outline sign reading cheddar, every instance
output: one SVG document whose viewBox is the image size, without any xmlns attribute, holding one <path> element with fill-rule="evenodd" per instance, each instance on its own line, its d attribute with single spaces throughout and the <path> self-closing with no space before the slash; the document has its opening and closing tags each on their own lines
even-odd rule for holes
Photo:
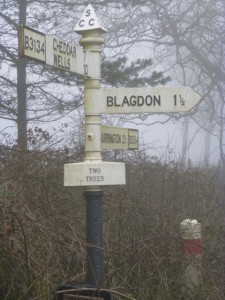
<svg viewBox="0 0 225 300">
<path fill-rule="evenodd" d="M 76 46 L 72 44 L 60 40 L 54 37 L 46 35 L 46 47 L 49 51 L 46 51 L 46 64 L 61 69 L 75 73 L 82 74 L 84 74 L 84 57 L 83 50 L 80 46 Z"/>
<path fill-rule="evenodd" d="M 23 25 L 20 25 L 19 30 L 19 52 L 21 57 L 30 58 L 54 67 L 60 69 L 85 76 L 99 78 L 100 74 L 96 67 L 96 53 L 85 50 L 81 46 L 72 44 L 61 40 L 55 37 L 48 35 L 42 33 Z"/>
</svg>

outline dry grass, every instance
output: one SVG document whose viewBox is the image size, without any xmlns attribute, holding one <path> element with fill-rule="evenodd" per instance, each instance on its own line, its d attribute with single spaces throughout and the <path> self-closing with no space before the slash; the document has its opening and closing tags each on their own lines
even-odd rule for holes
<svg viewBox="0 0 225 300">
<path fill-rule="evenodd" d="M 107 286 L 125 295 L 127 299 L 146 300 L 152 299 L 157 300 L 182 299 L 182 267 L 183 259 L 180 249 L 179 224 L 183 219 L 194 218 L 202 223 L 203 247 L 203 284 L 189 299 L 225 299 L 223 293 L 224 265 L 225 261 L 222 242 L 223 231 L 222 222 L 222 196 L 219 184 L 219 173 L 217 169 L 203 170 L 198 168 L 182 170 L 175 164 L 168 166 L 155 162 L 139 160 L 127 165 L 127 186 L 105 188 L 104 207 L 105 271 Z M 12 154 L 2 165 L 0 195 L 0 233 L 1 237 L 0 260 L 0 298 L 5 300 L 24 299 L 49 299 L 57 283 L 66 283 L 85 282 L 85 204 L 82 188 L 63 188 L 63 166 L 65 159 L 64 154 L 50 153 L 45 154 L 33 153 L 24 155 Z"/>
</svg>

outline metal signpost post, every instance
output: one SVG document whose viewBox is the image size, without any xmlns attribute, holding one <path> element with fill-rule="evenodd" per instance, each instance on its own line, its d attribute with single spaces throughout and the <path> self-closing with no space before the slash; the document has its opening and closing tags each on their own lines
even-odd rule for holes
<svg viewBox="0 0 225 300">
<path fill-rule="evenodd" d="M 98 164 L 92 167 L 88 166 L 86 183 L 92 182 L 96 185 L 86 187 L 84 195 L 86 199 L 86 226 L 87 250 L 87 284 L 99 288 L 104 288 L 104 269 L 103 218 L 103 193 L 102 188 L 98 186 L 98 182 L 104 182 L 105 179 L 103 173 L 101 163 L 102 160 L 101 153 L 100 132 L 101 128 L 101 114 L 86 114 L 86 103 L 87 95 L 86 91 L 91 88 L 96 89 L 100 89 L 100 81 L 101 77 L 100 66 L 100 62 L 101 46 L 104 42 L 103 35 L 106 31 L 99 23 L 90 5 L 85 11 L 75 28 L 76 32 L 81 34 L 83 37 L 80 41 L 81 46 L 86 50 L 93 52 L 95 64 L 96 64 L 96 76 L 90 79 L 84 79 L 84 94 L 85 116 L 85 161 L 91 164 L 95 162 Z M 91 107 L 93 107 L 95 103 L 90 103 Z"/>
<path fill-rule="evenodd" d="M 126 185 L 125 167 L 124 163 L 102 161 L 101 149 L 138 149 L 138 130 L 101 126 L 101 114 L 125 114 L 187 112 L 193 108 L 200 100 L 200 96 L 189 87 L 165 87 L 143 88 L 121 88 L 101 89 L 100 59 L 101 47 L 104 43 L 103 35 L 106 31 L 95 13 L 93 7 L 89 4 L 75 27 L 75 32 L 81 35 L 80 46 L 76 46 L 39 32 L 25 26 L 20 25 L 20 56 L 33 59 L 57 68 L 84 76 L 84 102 L 85 124 L 85 145 L 84 162 L 68 164 L 64 165 L 64 186 L 85 186 L 87 238 L 87 281 L 86 286 L 96 289 L 94 294 L 90 294 L 87 289 L 79 292 L 79 296 L 75 296 L 61 293 L 56 295 L 56 300 L 74 299 L 85 299 L 89 295 L 101 297 L 98 299 L 111 300 L 110 294 L 101 290 L 104 286 L 104 259 L 103 226 L 103 194 L 102 187 L 108 185 Z"/>
<path fill-rule="evenodd" d="M 104 288 L 104 272 L 103 217 L 103 196 L 102 185 L 115 184 L 125 184 L 125 165 L 120 163 L 108 163 L 102 161 L 101 148 L 101 114 L 97 113 L 92 113 L 92 108 L 96 103 L 88 101 L 89 96 L 88 89 L 96 90 L 100 89 L 101 81 L 100 62 L 101 46 L 104 42 L 103 35 L 106 31 L 96 16 L 91 4 L 86 9 L 83 15 L 75 27 L 75 31 L 81 34 L 82 38 L 79 43 L 84 49 L 84 51 L 91 51 L 95 64 L 96 76 L 91 78 L 84 79 L 84 94 L 85 116 L 85 163 L 65 165 L 65 185 L 86 185 L 86 190 L 84 194 L 86 201 L 86 207 L 87 253 L 87 284 L 97 288 Z M 80 178 L 74 178 L 74 175 L 80 175 Z"/>
</svg>

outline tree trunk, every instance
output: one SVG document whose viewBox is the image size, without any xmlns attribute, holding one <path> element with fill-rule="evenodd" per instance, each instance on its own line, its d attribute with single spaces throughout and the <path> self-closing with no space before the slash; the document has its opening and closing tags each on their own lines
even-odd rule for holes
<svg viewBox="0 0 225 300">
<path fill-rule="evenodd" d="M 26 81 L 26 64 L 25 60 L 21 59 L 22 58 L 18 57 L 17 70 L 17 84 L 18 106 L 17 123 L 18 131 L 18 145 L 20 150 L 25 151 L 27 150 L 27 101 L 26 96 L 27 92 Z M 23 1 L 18 1 L 19 5 L 19 24 L 27 25 L 26 24 L 26 15 L 27 1 L 25 0 Z M 19 31 L 18 33 L 18 42 L 19 40 Z"/>
<path fill-rule="evenodd" d="M 187 155 L 188 147 L 188 139 L 189 123 L 189 117 L 185 117 L 184 121 L 183 122 L 183 131 L 182 135 L 183 133 L 182 140 L 182 156 L 181 161 L 183 166 L 187 165 L 186 164 Z"/>
<path fill-rule="evenodd" d="M 205 139 L 204 154 L 204 164 L 207 168 L 209 165 L 209 160 L 211 148 L 211 138 L 212 136 L 210 131 L 211 129 L 210 123 L 207 127 L 205 135 Z"/>
</svg>

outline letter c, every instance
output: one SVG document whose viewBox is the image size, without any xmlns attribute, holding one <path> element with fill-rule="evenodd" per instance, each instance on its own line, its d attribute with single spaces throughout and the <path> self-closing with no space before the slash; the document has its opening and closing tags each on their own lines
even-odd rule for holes
<svg viewBox="0 0 225 300">
<path fill-rule="evenodd" d="M 80 20 L 79 25 L 80 27 L 84 27 L 84 20 Z"/>
<path fill-rule="evenodd" d="M 90 19 L 89 21 L 89 25 L 92 26 L 93 26 L 95 22 L 94 23 L 95 20 L 94 19 Z"/>
</svg>

